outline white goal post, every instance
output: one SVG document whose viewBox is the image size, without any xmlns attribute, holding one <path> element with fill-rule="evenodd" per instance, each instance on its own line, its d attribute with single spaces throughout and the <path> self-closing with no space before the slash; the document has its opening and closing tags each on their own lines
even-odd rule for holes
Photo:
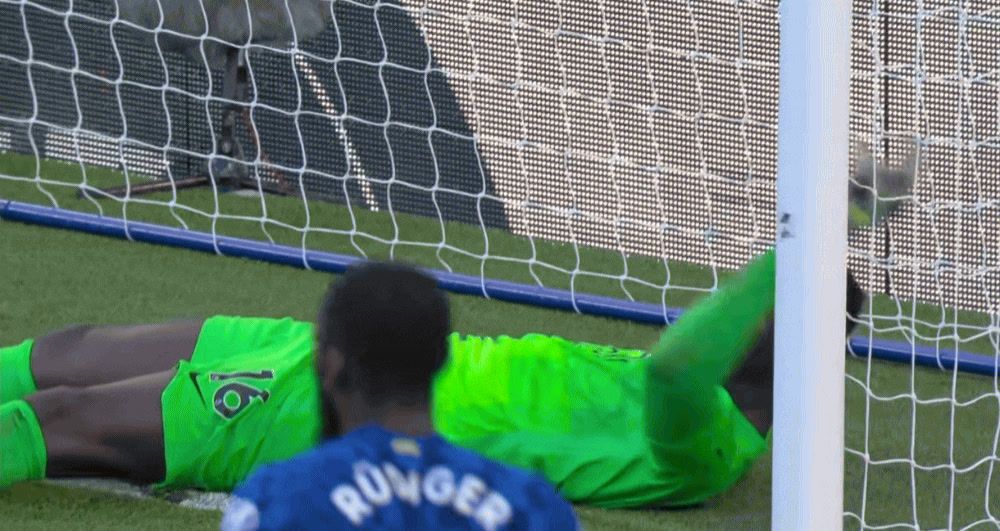
<svg viewBox="0 0 1000 531">
<path fill-rule="evenodd" d="M 781 39 L 778 142 L 775 343 L 775 409 L 773 440 L 772 528 L 776 530 L 840 529 L 843 524 L 844 429 L 844 320 L 839 318 L 846 306 L 846 279 L 848 188 L 844 178 L 849 172 L 849 130 L 851 19 L 852 3 L 848 0 L 783 0 L 780 13 Z"/>
</svg>

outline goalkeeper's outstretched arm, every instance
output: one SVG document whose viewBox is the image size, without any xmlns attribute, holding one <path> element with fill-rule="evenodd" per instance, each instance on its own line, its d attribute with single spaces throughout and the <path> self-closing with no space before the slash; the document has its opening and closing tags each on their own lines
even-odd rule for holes
<svg viewBox="0 0 1000 531">
<path fill-rule="evenodd" d="M 739 367 L 752 347 L 767 339 L 775 298 L 775 258 L 772 250 L 750 264 L 742 274 L 686 312 L 681 319 L 667 330 L 653 349 L 647 372 L 645 423 L 650 446 L 660 462 L 676 471 L 686 484 L 678 493 L 677 502 L 698 503 L 726 489 L 739 478 L 766 447 L 761 431 L 769 429 L 770 414 L 762 411 L 740 411 L 722 386 Z M 758 389 L 758 393 L 768 393 L 769 389 Z M 749 419 L 757 420 L 755 427 Z"/>
<path fill-rule="evenodd" d="M 648 372 L 647 409 L 650 429 L 655 431 L 654 438 L 664 444 L 684 444 L 697 426 L 705 422 L 714 404 L 716 391 L 740 365 L 753 346 L 764 336 L 766 327 L 770 325 L 774 307 L 775 276 L 774 253 L 770 251 L 752 262 L 741 275 L 689 310 L 663 334 L 659 342 L 651 351 L 652 357 Z"/>
<path fill-rule="evenodd" d="M 775 300 L 775 256 L 772 250 L 753 261 L 740 276 L 725 284 L 715 293 L 686 312 L 679 321 L 667 330 L 652 351 L 647 373 L 645 424 L 651 447 L 661 461 L 669 466 L 688 471 L 687 499 L 693 504 L 729 488 L 767 447 L 765 438 L 771 427 L 773 403 L 773 315 Z M 852 317 L 858 314 L 865 294 L 849 272 L 847 282 L 847 311 Z M 853 329 L 854 319 L 848 318 L 847 331 Z"/>
</svg>

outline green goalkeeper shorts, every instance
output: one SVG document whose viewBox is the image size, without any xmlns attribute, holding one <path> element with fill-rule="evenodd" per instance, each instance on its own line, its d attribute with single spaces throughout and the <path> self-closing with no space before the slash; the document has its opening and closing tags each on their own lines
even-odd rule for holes
<svg viewBox="0 0 1000 531">
<path fill-rule="evenodd" d="M 265 319 L 216 316 L 206 320 L 190 360 L 180 362 L 175 376 L 163 391 L 161 402 L 163 415 L 166 476 L 159 486 L 173 488 L 194 487 L 212 490 L 231 490 L 260 465 L 289 458 L 315 445 L 320 432 L 319 388 L 313 363 L 313 328 L 311 324 L 287 319 Z"/>
</svg>

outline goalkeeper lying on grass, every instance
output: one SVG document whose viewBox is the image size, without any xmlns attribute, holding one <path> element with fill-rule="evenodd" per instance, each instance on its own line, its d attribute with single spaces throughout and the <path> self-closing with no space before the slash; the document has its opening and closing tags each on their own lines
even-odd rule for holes
<svg viewBox="0 0 1000 531">
<path fill-rule="evenodd" d="M 537 471 L 550 480 L 569 500 L 605 507 L 629 507 L 653 504 L 686 505 L 701 502 L 731 487 L 767 448 L 765 438 L 771 419 L 772 312 L 774 301 L 774 258 L 771 252 L 758 259 L 739 277 L 690 310 L 666 332 L 649 354 L 540 335 L 490 338 L 452 334 L 449 359 L 438 375 L 433 390 L 434 428 L 448 440 L 502 462 Z M 293 456 L 338 433 L 336 425 L 324 430 L 321 412 L 333 410 L 316 383 L 313 324 L 298 321 L 216 316 L 203 321 L 123 327 L 75 327 L 0 350 L 0 487 L 43 477 L 108 476 L 174 487 L 230 490 L 260 465 Z M 859 309 L 862 293 L 851 281 L 851 311 Z"/>
</svg>

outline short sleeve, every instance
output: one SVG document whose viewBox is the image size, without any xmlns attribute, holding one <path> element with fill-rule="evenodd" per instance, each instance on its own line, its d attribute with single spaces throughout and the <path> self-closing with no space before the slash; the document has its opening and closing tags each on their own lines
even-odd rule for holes
<svg viewBox="0 0 1000 531">
<path fill-rule="evenodd" d="M 234 496 L 260 504 L 263 500 L 265 496 L 265 487 L 267 483 L 267 467 L 259 469 L 234 490 Z"/>
</svg>

